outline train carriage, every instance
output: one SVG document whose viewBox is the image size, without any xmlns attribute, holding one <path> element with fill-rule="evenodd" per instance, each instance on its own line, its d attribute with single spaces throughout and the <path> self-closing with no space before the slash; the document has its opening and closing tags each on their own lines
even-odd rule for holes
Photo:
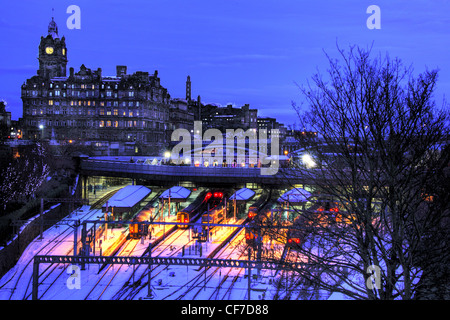
<svg viewBox="0 0 450 320">
<path fill-rule="evenodd" d="M 139 214 L 134 217 L 129 225 L 129 238 L 136 239 L 138 239 L 144 236 L 148 236 L 148 231 L 149 225 L 140 223 L 140 222 L 149 221 L 149 220 L 151 216 L 151 210 L 142 210 Z"/>
<path fill-rule="evenodd" d="M 217 191 L 204 192 L 192 203 L 187 207 L 181 211 L 177 212 L 177 222 L 182 223 L 190 223 L 195 214 L 199 212 L 206 210 L 208 205 L 212 208 L 216 207 L 223 199 L 224 195 L 223 191 Z M 176 225 L 182 229 L 186 229 L 190 226 L 186 225 Z"/>
</svg>

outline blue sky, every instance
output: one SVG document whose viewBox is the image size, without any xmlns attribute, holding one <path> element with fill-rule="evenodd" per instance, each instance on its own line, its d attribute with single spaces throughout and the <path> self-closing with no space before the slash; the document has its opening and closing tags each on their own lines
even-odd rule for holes
<svg viewBox="0 0 450 320">
<path fill-rule="evenodd" d="M 22 103 L 20 97 L 20 86 L 28 78 L 36 74 L 39 41 L 41 36 L 46 35 L 53 8 L 60 36 L 65 35 L 68 52 L 69 66 L 77 71 L 82 64 L 91 69 L 103 68 L 103 75 L 115 75 L 115 65 L 128 65 L 128 72 L 158 70 L 162 85 L 168 89 L 172 97 L 184 98 L 186 76 L 191 75 L 193 97 L 201 96 L 202 102 L 243 105 L 247 103 L 258 110 L 259 116 L 272 116 L 287 124 L 296 123 L 296 115 L 291 106 L 291 101 L 301 102 L 302 98 L 295 83 L 304 84 L 317 70 L 326 71 L 327 61 L 323 51 L 336 55 L 336 41 L 343 49 L 352 44 L 366 48 L 373 44 L 373 52 L 401 58 L 406 65 L 413 64 L 416 74 L 428 68 L 440 68 L 439 80 L 435 98 L 439 106 L 445 93 L 450 91 L 450 1 L 438 0 L 383 1 L 347 0 L 336 1 L 266 0 L 151 0 L 107 1 L 55 1 L 1 1 L 0 6 L 0 99 L 5 99 L 14 120 L 22 116 Z M 369 15 L 365 11 L 372 3 L 381 7 L 381 30 L 369 30 L 365 24 Z M 65 10 L 73 3 L 81 8 L 81 30 L 69 30 L 65 24 L 70 15 Z"/>
</svg>

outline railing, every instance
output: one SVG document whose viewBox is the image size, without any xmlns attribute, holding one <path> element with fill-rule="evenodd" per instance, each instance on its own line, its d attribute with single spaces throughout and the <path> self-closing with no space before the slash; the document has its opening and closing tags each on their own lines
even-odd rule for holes
<svg viewBox="0 0 450 320">
<path fill-rule="evenodd" d="M 96 160 L 83 160 L 80 167 L 85 171 L 108 172 L 135 173 L 137 174 L 167 176 L 188 177 L 196 176 L 221 177 L 252 178 L 266 178 L 285 179 L 289 176 L 295 176 L 295 169 L 291 169 L 279 168 L 278 172 L 274 175 L 265 175 L 261 174 L 262 168 L 234 167 L 223 167 L 217 166 L 199 167 L 183 165 L 153 165 L 142 163 L 129 163 L 120 161 Z"/>
</svg>

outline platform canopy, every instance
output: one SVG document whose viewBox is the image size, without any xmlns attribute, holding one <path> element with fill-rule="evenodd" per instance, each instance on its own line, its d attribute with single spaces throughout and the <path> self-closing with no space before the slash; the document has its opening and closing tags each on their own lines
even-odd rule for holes
<svg viewBox="0 0 450 320">
<path fill-rule="evenodd" d="M 311 197 L 311 193 L 301 188 L 295 188 L 285 193 L 279 198 L 278 197 L 278 202 L 283 202 L 287 201 L 290 203 L 299 203 L 306 202 Z"/>
<path fill-rule="evenodd" d="M 234 193 L 230 198 L 230 200 L 234 200 L 236 197 L 236 201 L 246 201 L 252 198 L 255 194 L 255 192 L 254 191 L 247 188 L 242 188 Z"/>
<path fill-rule="evenodd" d="M 114 207 L 116 212 L 128 211 L 140 202 L 151 193 L 151 189 L 144 186 L 138 185 L 130 185 L 121 189 L 117 192 L 102 206 L 103 212 L 105 212 L 107 205 L 110 212 L 110 208 Z"/>
<path fill-rule="evenodd" d="M 177 186 L 175 186 L 165 191 L 161 194 L 159 198 L 165 200 L 170 198 L 171 201 L 184 201 L 190 196 L 191 192 L 191 191 L 183 187 Z"/>
</svg>

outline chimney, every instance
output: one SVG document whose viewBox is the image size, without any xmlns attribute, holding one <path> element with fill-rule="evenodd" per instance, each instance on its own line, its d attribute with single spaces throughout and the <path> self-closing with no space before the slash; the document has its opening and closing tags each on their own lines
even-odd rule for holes
<svg viewBox="0 0 450 320">
<path fill-rule="evenodd" d="M 186 100 L 189 101 L 191 100 L 191 82 L 189 74 L 187 77 L 186 86 Z"/>
<path fill-rule="evenodd" d="M 116 66 L 116 73 L 117 77 L 121 77 L 125 75 L 126 75 L 127 71 L 127 66 L 123 66 L 120 65 Z"/>
</svg>

